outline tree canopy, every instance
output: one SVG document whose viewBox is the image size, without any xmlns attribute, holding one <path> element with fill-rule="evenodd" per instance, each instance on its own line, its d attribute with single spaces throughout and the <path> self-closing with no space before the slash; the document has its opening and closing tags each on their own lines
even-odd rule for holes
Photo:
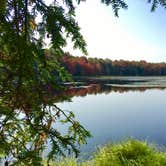
<svg viewBox="0 0 166 166">
<path fill-rule="evenodd" d="M 66 53 L 60 60 L 60 61 L 68 72 L 72 74 L 72 76 L 165 76 L 166 74 L 166 63 L 162 62 L 163 63 L 149 63 L 143 60 L 141 61 L 118 60 L 114 60 L 98 58 L 88 58 L 84 56 L 80 57 L 72 56 L 70 54 Z"/>
<path fill-rule="evenodd" d="M 57 154 L 64 155 L 66 150 L 78 153 L 77 144 L 86 143 L 86 138 L 90 136 L 89 132 L 75 120 L 72 112 L 66 112 L 60 109 L 55 103 L 54 97 L 60 90 L 64 88 L 61 83 L 70 79 L 70 76 L 58 62 L 56 58 L 64 55 L 63 49 L 67 43 L 67 38 L 71 38 L 74 48 L 81 49 L 84 54 L 87 54 L 86 43 L 80 32 L 80 28 L 75 19 L 75 10 L 74 3 L 80 4 L 82 0 L 65 0 L 61 1 L 55 0 L 49 5 L 44 0 L 0 0 L 0 81 L 0 155 L 1 161 L 7 165 L 41 165 L 42 155 L 48 140 L 51 149 L 46 157 L 49 160 L 54 158 Z M 111 5 L 117 17 L 119 8 L 127 8 L 127 4 L 122 0 L 102 0 L 101 2 L 107 5 Z M 152 11 L 159 5 L 166 6 L 165 0 L 149 0 L 148 2 L 152 4 Z M 57 123 L 68 124 L 68 133 L 62 134 L 55 125 Z M 50 39 L 50 47 L 55 54 L 50 55 L 45 51 L 44 46 L 46 37 Z"/>
<path fill-rule="evenodd" d="M 85 41 L 80 33 L 80 29 L 74 18 L 74 7 L 71 1 L 66 0 L 62 5 L 56 1 L 48 6 L 41 0 L 34 1 L 32 0 L 5 0 L 0 3 L 0 61 L 0 120 L 0 156 L 6 163 L 15 165 L 19 164 L 32 165 L 40 164 L 42 159 L 42 153 L 47 142 L 49 140 L 50 151 L 46 157 L 48 160 L 54 158 L 56 154 L 64 155 L 66 150 L 73 151 L 77 154 L 79 150 L 75 147 L 77 143 L 85 143 L 85 139 L 90 136 L 90 133 L 86 130 L 75 120 L 72 112 L 65 112 L 56 106 L 53 97 L 62 89 L 61 82 L 68 80 L 69 76 L 65 70 L 58 63 L 55 56 L 63 56 L 63 48 L 66 44 L 66 38 L 70 36 L 74 44 L 74 48 L 79 48 L 86 54 L 87 54 Z M 50 38 L 51 42 L 51 46 L 54 51 L 54 56 L 49 55 L 45 52 L 44 47 L 45 38 Z M 62 135 L 59 130 L 54 124 L 54 122 L 63 124 L 68 123 L 68 132 Z"/>
</svg>

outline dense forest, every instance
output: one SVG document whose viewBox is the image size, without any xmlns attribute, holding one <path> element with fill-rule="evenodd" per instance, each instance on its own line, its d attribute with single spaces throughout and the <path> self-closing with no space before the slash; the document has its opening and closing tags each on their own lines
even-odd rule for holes
<svg viewBox="0 0 166 166">
<path fill-rule="evenodd" d="M 139 61 L 118 60 L 113 61 L 109 59 L 88 58 L 84 56 L 80 57 L 76 57 L 71 55 L 67 53 L 62 57 L 61 62 L 65 69 L 74 76 L 102 76 L 100 75 L 109 76 L 161 76 L 166 75 L 166 63 L 162 62 L 163 63 L 149 63 L 143 60 Z"/>
</svg>

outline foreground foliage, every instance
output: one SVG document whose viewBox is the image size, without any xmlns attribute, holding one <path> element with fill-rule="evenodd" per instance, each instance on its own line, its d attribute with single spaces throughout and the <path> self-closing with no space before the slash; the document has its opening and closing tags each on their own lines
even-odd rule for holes
<svg viewBox="0 0 166 166">
<path fill-rule="evenodd" d="M 166 164 L 166 153 L 164 152 L 158 151 L 156 147 L 152 145 L 150 145 L 146 142 L 141 142 L 137 140 L 128 140 L 121 143 L 117 144 L 110 145 L 103 147 L 96 153 L 91 161 L 87 161 L 80 163 L 73 159 L 66 159 L 61 162 L 53 163 L 50 165 L 55 166 L 165 166 Z"/>
<path fill-rule="evenodd" d="M 69 75 L 57 61 L 57 57 L 63 56 L 63 47 L 67 44 L 66 40 L 68 37 L 72 39 L 74 48 L 79 48 L 86 54 L 87 54 L 85 41 L 80 33 L 80 29 L 75 19 L 75 9 L 72 1 L 67 0 L 62 3 L 55 1 L 50 4 L 46 4 L 43 0 L 1 0 L 0 3 L 0 84 L 0 155 L 1 165 L 3 162 L 7 165 L 41 165 L 42 155 L 45 148 L 49 143 L 49 150 L 47 154 L 45 154 L 49 160 L 59 155 L 64 155 L 68 152 L 74 151 L 77 156 L 78 152 L 78 145 L 86 142 L 86 138 L 90 136 L 89 132 L 75 120 L 72 112 L 67 112 L 62 110 L 56 106 L 54 98 L 59 91 L 63 90 L 62 82 L 70 79 Z M 50 49 L 54 50 L 54 55 L 48 55 L 44 48 L 46 38 L 50 39 Z M 62 134 L 57 126 L 61 124 L 66 124 L 67 132 Z M 81 1 L 75 1 L 78 3 Z"/>
</svg>

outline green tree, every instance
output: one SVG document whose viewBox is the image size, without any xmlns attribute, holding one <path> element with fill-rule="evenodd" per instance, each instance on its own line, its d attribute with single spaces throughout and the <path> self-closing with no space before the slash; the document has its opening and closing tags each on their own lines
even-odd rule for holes
<svg viewBox="0 0 166 166">
<path fill-rule="evenodd" d="M 51 147 L 51 149 L 47 157 L 48 161 L 54 158 L 57 154 L 64 155 L 66 150 L 78 153 L 77 147 L 77 143 L 86 143 L 86 138 L 90 136 L 90 133 L 86 130 L 75 120 L 72 112 L 66 112 L 62 110 L 55 105 L 54 97 L 63 87 L 61 83 L 70 79 L 68 74 L 58 62 L 57 57 L 63 56 L 63 49 L 67 43 L 65 39 L 71 38 L 74 48 L 81 49 L 83 53 L 87 54 L 86 43 L 81 35 L 79 26 L 75 20 L 75 8 L 73 2 L 79 3 L 84 0 L 67 0 L 61 1 L 55 0 L 52 4 L 48 5 L 42 0 L 0 0 L 0 81 L 0 158 L 5 165 L 41 165 L 42 155 L 48 140 Z M 116 16 L 118 15 L 118 10 L 121 8 L 127 8 L 126 3 L 122 0 L 103 0 L 101 1 L 107 5 L 111 4 Z M 64 134 L 60 133 L 55 124 L 59 123 L 67 124 L 68 128 L 68 132 Z M 44 43 L 46 38 L 50 38 L 50 46 L 54 53 L 55 54 L 48 54 L 44 49 Z M 156 6 L 159 3 L 165 7 L 165 1 L 152 1 L 148 1 L 153 4 L 153 10 Z"/>
<path fill-rule="evenodd" d="M 47 157 L 48 160 L 54 158 L 56 154 L 65 155 L 66 150 L 71 151 L 71 150 L 78 154 L 77 144 L 85 143 L 86 139 L 91 134 L 86 130 L 75 120 L 72 112 L 65 112 L 56 106 L 55 103 L 54 97 L 63 87 L 61 83 L 68 80 L 69 76 L 65 70 L 58 63 L 57 57 L 63 55 L 63 48 L 66 44 L 66 38 L 69 37 L 73 40 L 74 48 L 79 48 L 86 54 L 87 54 L 85 41 L 80 33 L 80 29 L 74 18 L 74 7 L 72 2 L 67 0 L 61 6 L 59 2 L 54 1 L 54 3 L 47 5 L 41 0 L 34 1 L 32 0 L 0 0 L 0 73 L 1 71 L 0 80 L 0 156 L 2 161 L 6 162 L 6 165 L 10 164 L 17 165 L 21 164 L 28 165 L 40 165 L 42 158 L 42 154 L 48 140 L 51 149 Z M 54 123 L 68 123 L 68 132 L 64 134 L 60 133 Z M 50 44 L 54 54 L 49 54 L 44 49 L 45 38 L 50 38 Z"/>
</svg>

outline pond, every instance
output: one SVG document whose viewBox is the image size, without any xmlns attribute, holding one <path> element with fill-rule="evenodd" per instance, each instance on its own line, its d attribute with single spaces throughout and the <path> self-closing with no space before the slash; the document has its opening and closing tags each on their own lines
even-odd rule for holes
<svg viewBox="0 0 166 166">
<path fill-rule="evenodd" d="M 72 98 L 72 102 L 63 102 L 58 104 L 58 106 L 64 109 L 71 110 L 73 111 L 75 115 L 77 120 L 87 129 L 92 133 L 93 137 L 89 139 L 87 145 L 82 146 L 81 150 L 83 154 L 87 155 L 96 150 L 97 147 L 104 144 L 114 142 L 118 142 L 124 139 L 129 138 L 134 138 L 142 140 L 146 140 L 151 143 L 156 143 L 160 145 L 166 145 L 166 81 L 166 77 L 145 77 L 147 78 L 139 77 L 126 77 L 122 78 L 107 78 L 105 83 L 104 81 L 100 82 L 95 80 L 91 78 L 87 84 L 72 86 L 67 90 L 66 95 L 71 96 Z M 119 83 L 114 82 L 109 80 L 118 80 L 123 80 Z M 82 79 L 77 81 L 83 81 Z"/>
</svg>

